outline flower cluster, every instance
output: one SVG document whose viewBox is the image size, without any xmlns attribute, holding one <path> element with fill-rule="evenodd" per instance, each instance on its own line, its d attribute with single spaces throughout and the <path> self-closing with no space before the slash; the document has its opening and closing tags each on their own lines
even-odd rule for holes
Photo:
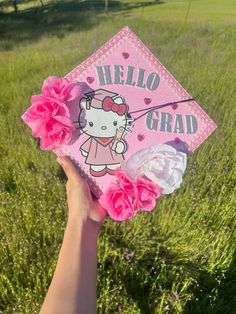
<svg viewBox="0 0 236 314">
<path fill-rule="evenodd" d="M 112 184 L 108 189 L 101 197 L 99 201 L 102 206 L 106 209 L 110 217 L 115 220 L 119 221 L 123 221 L 132 217 L 136 215 L 139 210 L 147 211 L 151 211 L 155 206 L 156 200 L 160 195 L 160 187 L 156 184 L 148 179 L 144 177 L 138 177 L 134 180 L 130 179 L 126 174 L 122 168 L 117 168 L 115 175 L 117 182 Z"/>
<path fill-rule="evenodd" d="M 31 129 L 34 137 L 40 138 L 40 147 L 44 150 L 52 150 L 61 147 L 66 144 L 68 144 L 72 141 L 75 127 L 70 117 L 70 112 L 68 108 L 69 102 L 78 98 L 81 94 L 81 88 L 79 82 L 70 82 L 63 78 L 51 76 L 44 80 L 42 88 L 42 94 L 38 95 L 33 95 L 31 99 L 31 107 L 23 114 L 22 119 Z"/>
<path fill-rule="evenodd" d="M 155 207 L 157 198 L 162 194 L 169 194 L 175 191 L 180 185 L 182 181 L 182 176 L 186 168 L 187 157 L 186 154 L 178 151 L 170 145 L 162 144 L 157 144 L 141 150 L 130 156 L 127 160 L 123 161 L 120 168 L 118 168 L 115 175 L 117 180 L 112 184 L 99 200 L 101 204 L 107 211 L 111 218 L 118 221 L 122 221 L 130 218 L 136 215 L 139 210 L 150 211 Z"/>
</svg>

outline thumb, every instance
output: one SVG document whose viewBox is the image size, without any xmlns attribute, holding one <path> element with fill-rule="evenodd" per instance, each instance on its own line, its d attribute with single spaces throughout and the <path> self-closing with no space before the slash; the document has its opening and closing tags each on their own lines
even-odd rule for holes
<svg viewBox="0 0 236 314">
<path fill-rule="evenodd" d="M 69 181 L 70 181 L 74 183 L 80 183 L 84 180 L 82 178 L 76 169 L 74 165 L 70 159 L 69 157 L 59 157 L 58 156 L 57 161 L 62 167 Z"/>
</svg>

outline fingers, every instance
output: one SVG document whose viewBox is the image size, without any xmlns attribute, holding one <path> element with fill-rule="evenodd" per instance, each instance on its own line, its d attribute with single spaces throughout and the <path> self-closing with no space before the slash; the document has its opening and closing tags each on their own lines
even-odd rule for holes
<svg viewBox="0 0 236 314">
<path fill-rule="evenodd" d="M 77 183 L 82 183 L 83 181 L 82 177 L 79 174 L 72 162 L 69 158 L 70 157 L 59 157 L 58 156 L 57 161 L 62 167 L 69 181 L 76 184 Z"/>
</svg>

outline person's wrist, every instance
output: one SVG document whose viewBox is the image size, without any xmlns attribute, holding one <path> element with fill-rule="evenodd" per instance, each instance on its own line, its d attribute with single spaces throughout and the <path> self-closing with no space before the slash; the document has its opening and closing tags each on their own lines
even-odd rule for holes
<svg viewBox="0 0 236 314">
<path fill-rule="evenodd" d="M 98 237 L 101 226 L 101 224 L 94 221 L 89 218 L 88 216 L 86 217 L 72 215 L 68 215 L 67 226 L 67 228 L 76 230 L 78 232 L 88 233 L 91 237 L 92 236 Z"/>
</svg>

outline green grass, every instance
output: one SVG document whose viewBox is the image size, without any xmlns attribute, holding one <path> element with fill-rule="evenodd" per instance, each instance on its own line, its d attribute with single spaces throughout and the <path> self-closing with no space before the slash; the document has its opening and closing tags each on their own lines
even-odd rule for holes
<svg viewBox="0 0 236 314">
<path fill-rule="evenodd" d="M 118 313 L 118 309 L 126 314 L 147 313 L 231 314 L 236 313 L 236 200 L 235 196 L 236 176 L 236 146 L 235 68 L 236 64 L 235 43 L 236 35 L 235 18 L 236 12 L 234 0 L 194 0 L 190 2 L 182 0 L 168 0 L 162 2 L 134 1 L 114 1 L 109 15 L 105 16 L 98 1 L 49 2 L 44 8 L 35 10 L 32 2 L 20 4 L 18 17 L 7 11 L 0 15 L 0 165 L 0 312 L 6 314 L 28 314 L 37 313 L 45 295 L 53 273 L 63 234 L 67 213 L 63 174 L 56 163 L 54 154 L 40 151 L 20 117 L 29 104 L 30 96 L 40 91 L 42 79 L 50 75 L 64 75 L 88 56 L 125 25 L 129 25 L 175 76 L 218 124 L 218 130 L 190 157 L 183 185 L 171 196 L 162 197 L 152 214 L 142 213 L 132 220 L 120 224 L 106 219 L 99 242 L 98 313 Z"/>
</svg>

